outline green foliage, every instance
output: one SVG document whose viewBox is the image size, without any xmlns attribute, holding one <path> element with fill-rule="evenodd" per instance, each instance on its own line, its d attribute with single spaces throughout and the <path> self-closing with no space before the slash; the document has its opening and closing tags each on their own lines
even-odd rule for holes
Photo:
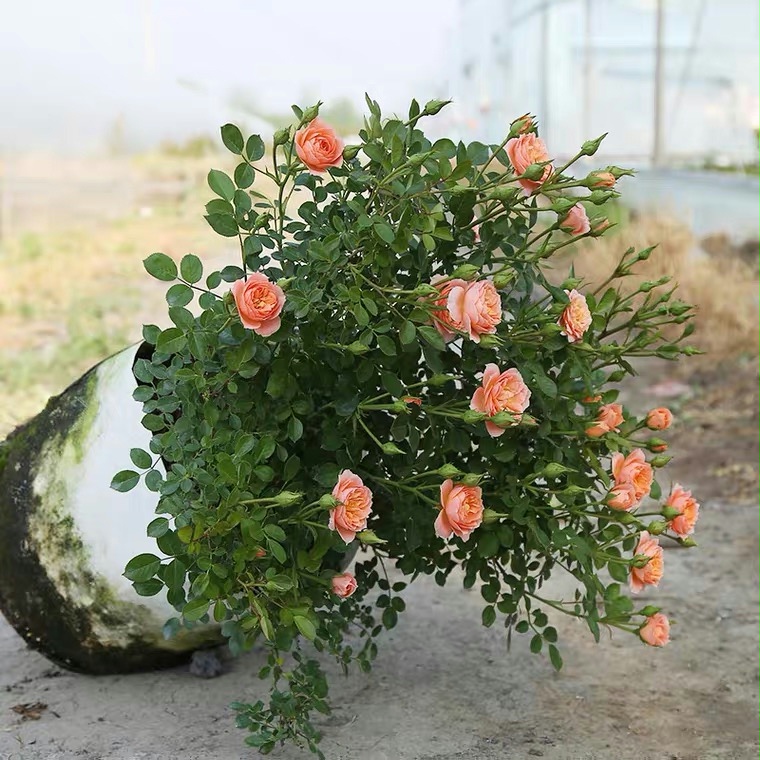
<svg viewBox="0 0 760 760">
<path fill-rule="evenodd" d="M 384 118 L 370 98 L 359 150 L 345 149 L 343 163 L 323 174 L 310 173 L 296 155 L 292 129 L 279 131 L 268 163 L 260 136 L 244 137 L 233 124 L 222 127 L 222 141 L 242 159 L 232 177 L 212 169 L 206 219 L 215 232 L 240 241 L 240 262 L 206 275 L 197 256 L 186 255 L 178 266 L 159 252 L 145 260 L 147 272 L 168 283 L 169 328 L 143 330 L 153 355 L 134 364 L 144 425 L 152 434 L 149 451 L 131 450 L 132 469 L 116 474 L 112 487 L 129 491 L 141 478 L 159 495 L 158 516 L 147 528 L 165 559 L 141 554 L 124 571 L 140 593 L 157 593 L 160 584 L 177 613 L 165 631 L 216 621 L 236 654 L 263 640 L 270 658 L 260 675 L 274 680 L 269 704 L 236 704 L 237 724 L 251 732 L 247 742 L 266 754 L 282 741 L 300 741 L 319 754 L 309 712 L 327 712 L 327 683 L 316 662 L 301 655 L 299 641 L 368 671 L 377 652 L 375 638 L 398 621 L 405 583 L 390 583 L 384 569 L 389 562 L 410 580 L 428 574 L 442 585 L 460 567 L 467 588 L 480 584 L 483 624 L 530 635 L 530 649 L 562 668 L 556 633 L 543 609 L 584 619 L 596 640 L 603 625 L 636 632 L 642 621 L 618 585 L 627 580 L 638 533 L 646 526 L 634 514 L 606 507 L 611 453 L 634 450 L 644 424 L 626 412 L 622 429 L 594 439 L 584 433 L 603 403 L 613 402 L 617 392 L 611 385 L 633 372 L 631 361 L 640 356 L 677 357 L 692 350 L 662 336 L 661 325 L 689 318 L 689 307 L 672 301 L 663 281 L 623 296 L 616 286 L 648 252 L 625 251 L 612 279 L 591 292 L 571 276 L 566 285 L 585 290 L 593 322 L 581 341 L 570 342 L 557 324 L 569 297 L 544 277 L 554 253 L 572 243 L 552 206 L 567 211 L 567 189 L 584 185 L 559 167 L 540 190 L 550 205 L 520 191 L 502 145 L 427 140 L 417 123 L 446 103 L 412 104 L 408 120 Z M 507 318 L 477 343 L 463 334 L 448 344 L 434 324 L 442 312 L 436 282 L 455 274 L 471 280 L 493 280 Z M 329 525 L 330 491 L 345 468 L 359 474 L 373 493 L 373 509 L 355 573 L 358 589 L 349 599 L 330 594 L 331 580 L 343 565 L 347 545 Z M 494 416 L 504 433 L 492 438 L 486 427 L 487 416 L 469 407 L 487 364 L 517 369 L 532 393 L 526 414 Z M 228 285 L 256 271 L 283 289 L 286 298 L 279 328 L 265 337 L 243 326 Z M 444 478 L 481 489 L 487 517 L 468 539 L 441 540 L 433 530 Z M 557 570 L 573 575 L 578 588 L 571 600 L 547 599 L 541 587 Z M 272 200 L 251 188 L 262 174 L 278 187 Z M 295 111 L 299 127 L 319 108 Z"/>
</svg>

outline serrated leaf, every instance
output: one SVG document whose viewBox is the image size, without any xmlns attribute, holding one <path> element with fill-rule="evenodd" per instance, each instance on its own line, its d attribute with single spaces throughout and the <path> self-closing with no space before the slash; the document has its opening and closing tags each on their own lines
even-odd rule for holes
<svg viewBox="0 0 760 760">
<path fill-rule="evenodd" d="M 165 534 L 169 529 L 169 522 L 167 518 L 159 517 L 150 522 L 147 528 L 147 535 L 150 537 L 158 538 Z"/>
<path fill-rule="evenodd" d="M 130 560 L 125 567 L 124 576 L 128 579 L 134 582 L 144 582 L 150 580 L 158 571 L 160 567 L 160 560 L 156 555 L 145 553 L 137 556 Z"/>
<path fill-rule="evenodd" d="M 131 470 L 122 470 L 115 475 L 112 480 L 110 486 L 112 489 L 120 492 L 127 492 L 133 489 L 139 481 L 140 477 L 138 473 Z"/>
<path fill-rule="evenodd" d="M 192 254 L 187 254 L 182 259 L 180 265 L 180 273 L 182 278 L 189 283 L 194 284 L 201 280 L 203 273 L 203 268 L 202 263 L 196 255 Z"/>
<path fill-rule="evenodd" d="M 130 458 L 135 467 L 142 469 L 149 469 L 153 463 L 153 459 L 149 453 L 139 448 L 132 448 L 130 451 Z"/>
<path fill-rule="evenodd" d="M 265 152 L 265 146 L 262 138 L 258 135 L 251 135 L 246 142 L 246 155 L 250 161 L 256 161 L 262 158 Z"/>
<path fill-rule="evenodd" d="M 240 188 L 245 189 L 249 187 L 253 184 L 255 177 L 254 169 L 248 164 L 244 162 L 240 164 L 235 168 L 234 177 L 235 184 Z"/>
<path fill-rule="evenodd" d="M 193 293 L 192 289 L 183 283 L 177 283 L 168 289 L 165 297 L 168 305 L 182 307 L 186 306 L 193 298 Z"/>
<path fill-rule="evenodd" d="M 204 217 L 211 228 L 220 235 L 227 237 L 237 237 L 239 229 L 237 223 L 232 215 L 224 213 L 209 214 Z"/>
<path fill-rule="evenodd" d="M 231 202 L 234 196 L 235 186 L 231 178 L 225 172 L 211 168 L 207 178 L 208 184 L 212 191 L 225 200 Z"/>
<path fill-rule="evenodd" d="M 156 252 L 147 257 L 143 262 L 144 267 L 151 276 L 162 281 L 170 281 L 176 279 L 178 273 L 176 265 L 172 259 L 164 253 Z"/>
</svg>

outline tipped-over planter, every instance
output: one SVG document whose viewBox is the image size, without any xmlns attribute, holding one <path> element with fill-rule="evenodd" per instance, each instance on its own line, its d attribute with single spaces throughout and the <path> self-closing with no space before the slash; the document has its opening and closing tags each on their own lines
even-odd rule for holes
<svg viewBox="0 0 760 760">
<path fill-rule="evenodd" d="M 126 495 L 109 489 L 114 472 L 122 468 L 131 446 L 147 449 L 151 434 L 141 426 L 142 406 L 131 398 L 136 384 L 132 369 L 138 345 L 105 360 L 48 404 L 44 411 L 12 433 L 0 447 L 0 610 L 28 644 L 62 666 L 90 673 L 115 673 L 170 666 L 186 659 L 192 650 L 221 641 L 217 626 L 181 632 L 165 641 L 161 626 L 176 613 L 163 596 L 140 597 L 122 574 L 126 563 L 140 552 L 156 552 L 155 540 L 146 536 L 146 525 L 154 518 L 158 497 L 141 483 Z"/>
</svg>

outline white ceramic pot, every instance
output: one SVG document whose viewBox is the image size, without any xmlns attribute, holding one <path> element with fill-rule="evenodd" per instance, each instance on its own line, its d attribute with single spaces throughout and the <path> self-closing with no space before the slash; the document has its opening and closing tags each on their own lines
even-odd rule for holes
<svg viewBox="0 0 760 760">
<path fill-rule="evenodd" d="M 128 450 L 133 447 L 147 449 L 151 434 L 141 426 L 142 406 L 131 398 L 136 384 L 132 369 L 139 346 L 134 346 L 102 362 L 47 405 L 44 411 L 14 432 L 0 447 L 0 609 L 28 644 L 63 666 L 90 673 L 126 672 L 174 665 L 195 649 L 221 641 L 216 625 L 182 632 L 166 641 L 161 633 L 164 622 L 176 614 L 163 595 L 140 597 L 122 574 L 127 560 L 143 552 L 159 554 L 154 540 L 146 535 L 146 525 L 154 518 L 158 497 L 141 483 L 125 495 L 109 488 L 115 472 L 130 467 Z"/>
</svg>

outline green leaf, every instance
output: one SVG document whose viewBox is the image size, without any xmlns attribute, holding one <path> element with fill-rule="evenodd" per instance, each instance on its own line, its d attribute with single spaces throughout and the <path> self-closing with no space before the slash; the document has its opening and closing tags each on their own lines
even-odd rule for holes
<svg viewBox="0 0 760 760">
<path fill-rule="evenodd" d="M 120 492 L 127 492 L 134 488 L 139 481 L 140 477 L 138 473 L 131 470 L 122 470 L 115 475 L 112 480 L 110 486 L 112 489 Z"/>
<path fill-rule="evenodd" d="M 399 333 L 399 338 L 402 344 L 407 345 L 412 343 L 415 339 L 417 330 L 415 326 L 412 322 L 408 321 L 401 326 Z"/>
<path fill-rule="evenodd" d="M 186 568 L 183 562 L 178 559 L 174 559 L 164 568 L 163 575 L 164 583 L 170 588 L 182 588 L 185 582 L 186 572 Z"/>
<path fill-rule="evenodd" d="M 183 307 L 192 301 L 193 297 L 193 292 L 191 288 L 182 283 L 177 283 L 169 288 L 166 294 L 166 300 L 169 306 L 174 306 Z"/>
<path fill-rule="evenodd" d="M 143 582 L 137 582 L 133 583 L 133 587 L 137 594 L 141 596 L 153 596 L 159 593 L 164 587 L 163 583 L 157 579 L 153 578 Z"/>
<path fill-rule="evenodd" d="M 383 220 L 374 223 L 373 228 L 378 237 L 389 245 L 393 243 L 395 239 L 395 234 L 391 226 Z"/>
<path fill-rule="evenodd" d="M 159 517 L 150 522 L 147 528 L 147 536 L 157 538 L 165 534 L 169 529 L 169 522 L 167 518 Z"/>
<path fill-rule="evenodd" d="M 210 189 L 222 198 L 228 201 L 232 201 L 235 190 L 235 185 L 228 175 L 220 170 L 213 169 L 209 171 L 207 179 Z"/>
<path fill-rule="evenodd" d="M 143 264 L 147 272 L 155 278 L 164 281 L 170 281 L 176 279 L 178 273 L 176 265 L 170 257 L 163 253 L 158 252 L 152 254 L 143 260 Z"/>
<path fill-rule="evenodd" d="M 256 161 L 262 158 L 265 152 L 265 146 L 262 138 L 258 135 L 251 135 L 246 142 L 246 155 L 250 161 Z"/>
<path fill-rule="evenodd" d="M 558 671 L 562 670 L 563 663 L 562 658 L 558 649 L 554 644 L 549 644 L 549 654 L 550 660 L 554 668 Z"/>
<path fill-rule="evenodd" d="M 496 609 L 492 606 L 488 606 L 483 609 L 482 614 L 482 624 L 487 627 L 490 627 L 495 622 L 496 618 Z"/>
<path fill-rule="evenodd" d="M 137 556 L 130 560 L 125 567 L 124 576 L 134 582 L 144 582 L 149 580 L 155 576 L 160 567 L 160 560 L 156 555 L 145 553 Z"/>
<path fill-rule="evenodd" d="M 297 417 L 291 417 L 288 423 L 287 433 L 289 438 L 294 442 L 300 440 L 303 434 L 303 424 Z"/>
<path fill-rule="evenodd" d="M 179 328 L 173 327 L 163 331 L 158 338 L 156 346 L 156 350 L 160 352 L 170 354 L 179 352 L 186 344 L 186 338 L 184 333 Z"/>
<path fill-rule="evenodd" d="M 543 644 L 543 639 L 540 634 L 535 634 L 532 638 L 530 642 L 530 651 L 535 654 L 539 653 L 541 651 Z"/>
<path fill-rule="evenodd" d="M 434 327 L 426 326 L 420 326 L 416 329 L 427 343 L 434 348 L 440 351 L 446 351 L 446 345 L 441 335 Z"/>
<path fill-rule="evenodd" d="M 396 356 L 396 345 L 394 341 L 388 336 L 382 335 L 383 336 L 378 336 L 377 341 L 379 349 L 387 356 Z"/>
<path fill-rule="evenodd" d="M 188 621 L 197 621 L 206 614 L 209 606 L 209 601 L 206 599 L 194 599 L 185 605 L 182 612 L 184 618 Z"/>
<path fill-rule="evenodd" d="M 244 140 L 240 129 L 234 124 L 229 123 L 221 126 L 221 135 L 224 146 L 233 153 L 238 155 L 242 154 L 244 145 Z"/>
<path fill-rule="evenodd" d="M 293 619 L 296 626 L 301 634 L 309 640 L 313 641 L 316 637 L 316 629 L 313 623 L 308 618 L 301 615 L 295 615 Z"/>
<path fill-rule="evenodd" d="M 203 273 L 203 268 L 202 263 L 196 255 L 192 254 L 187 254 L 182 259 L 180 265 L 180 273 L 183 279 L 189 283 L 194 284 L 201 280 Z"/>
<path fill-rule="evenodd" d="M 248 164 L 244 162 L 240 164 L 235 168 L 234 177 L 235 184 L 240 188 L 245 189 L 249 187 L 253 184 L 255 176 L 254 169 Z"/>
<path fill-rule="evenodd" d="M 279 526 L 275 524 L 270 523 L 270 524 L 265 525 L 263 529 L 265 534 L 277 541 L 286 541 L 286 536 L 285 531 Z"/>
<path fill-rule="evenodd" d="M 132 448 L 130 451 L 130 458 L 135 467 L 142 469 L 149 469 L 153 463 L 153 459 L 149 453 L 139 448 Z"/>
<path fill-rule="evenodd" d="M 534 383 L 543 394 L 550 398 L 556 398 L 557 394 L 557 387 L 555 383 L 551 378 L 544 374 L 539 372 L 534 376 Z"/>
<path fill-rule="evenodd" d="M 232 215 L 224 213 L 209 214 L 204 217 L 211 228 L 220 235 L 227 237 L 237 237 L 239 229 L 237 223 Z"/>
</svg>

